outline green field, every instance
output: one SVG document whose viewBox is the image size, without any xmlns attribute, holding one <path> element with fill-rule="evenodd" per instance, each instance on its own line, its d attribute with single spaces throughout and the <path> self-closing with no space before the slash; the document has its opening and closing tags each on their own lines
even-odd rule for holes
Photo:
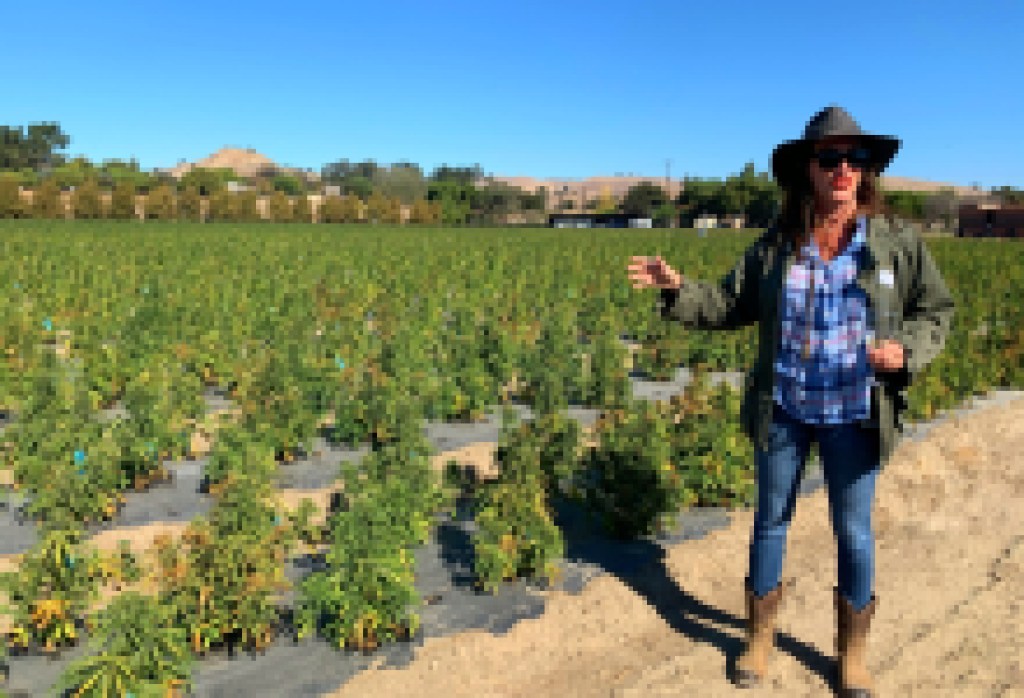
<svg viewBox="0 0 1024 698">
<path fill-rule="evenodd" d="M 72 568 L 60 561 L 81 556 L 83 524 L 115 517 L 123 491 L 160 479 L 164 460 L 189 456 L 191 431 L 203 416 L 202 394 L 214 389 L 238 405 L 240 419 L 221 428 L 206 468 L 218 507 L 188 535 L 189 563 L 167 559 L 161 607 L 178 609 L 174 623 L 196 652 L 236 632 L 265 647 L 272 611 L 266 600 L 290 538 L 332 546 L 332 572 L 305 585 L 307 631 L 318 613 L 335 619 L 323 631 L 335 642 L 375 643 L 415 631 L 416 620 L 404 614 L 412 599 L 408 550 L 424 540 L 431 516 L 452 494 L 429 480 L 421 420 L 476 420 L 501 402 L 524 401 L 540 416 L 534 425 L 511 426 L 502 438 L 503 479 L 479 497 L 478 571 L 485 589 L 508 577 L 545 570 L 562 545 L 544 504 L 557 476 L 571 476 L 587 464 L 605 477 L 594 504 L 618 534 L 635 535 L 656 517 L 680 506 L 750 503 L 753 493 L 751 450 L 738 429 L 738 392 L 698 387 L 670 405 L 647 406 L 629 396 L 628 365 L 652 379 L 670 379 L 679 365 L 715 371 L 747 371 L 755 357 L 756 327 L 734 332 L 694 332 L 662 320 L 654 310 L 655 291 L 631 289 L 626 268 L 632 255 L 660 255 L 688 277 L 713 282 L 729 269 L 758 231 L 718 232 L 702 238 L 690 230 L 500 229 L 0 220 L 0 405 L 17 418 L 5 433 L 4 465 L 20 490 L 33 494 L 33 513 L 49 534 L 23 564 L 15 645 L 59 643 L 73 637 L 71 619 L 81 615 L 92 584 L 88 564 Z M 910 419 L 928 418 L 992 387 L 1024 388 L 1024 248 L 1014 241 L 929 239 L 927 243 L 958 302 L 952 332 L 944 351 L 910 388 Z M 374 446 L 356 497 L 320 531 L 289 515 L 287 524 L 266 502 L 274 470 L 300 457 L 329 414 L 331 440 Z M 579 432 L 557 414 L 570 403 L 599 408 L 598 444 L 578 457 Z M 96 420 L 101 410 L 121 406 L 131 418 L 108 423 Z M 123 605 L 115 625 L 150 612 Z M 255 560 L 225 572 L 224 559 Z M 386 521 L 408 521 L 401 530 L 384 532 Z M 631 363 L 623 338 L 640 344 Z M 83 673 L 111 671 L 96 664 Z"/>
</svg>

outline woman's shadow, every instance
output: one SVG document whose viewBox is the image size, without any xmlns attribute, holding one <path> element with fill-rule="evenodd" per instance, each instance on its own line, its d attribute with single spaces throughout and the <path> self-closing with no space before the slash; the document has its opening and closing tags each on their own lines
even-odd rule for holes
<svg viewBox="0 0 1024 698">
<path fill-rule="evenodd" d="M 704 603 L 677 585 L 665 564 L 665 551 L 653 535 L 629 540 L 619 540 L 604 534 L 595 518 L 578 502 L 556 497 L 552 503 L 553 518 L 565 541 L 565 560 L 599 567 L 603 573 L 614 575 L 640 596 L 677 632 L 695 641 L 712 645 L 725 655 L 727 675 L 731 680 L 734 676 L 736 662 L 744 647 L 746 620 Z M 451 571 L 453 586 L 467 588 L 473 585 L 472 565 L 473 549 L 470 537 L 456 522 L 438 524 L 437 537 L 443 563 Z M 832 690 L 838 690 L 835 659 L 796 637 L 776 630 L 775 652 L 788 654 L 826 681 Z M 701 538 L 713 529 L 729 525 L 728 509 L 719 507 L 699 507 L 680 512 L 675 530 L 670 534 L 672 543 Z M 472 517 L 472 492 L 465 489 L 456 504 L 455 521 L 466 521 Z M 803 496 L 821 485 L 819 473 L 816 481 L 806 482 L 799 493 Z M 584 581 L 573 592 L 583 591 Z M 743 594 L 741 578 L 738 594 Z M 732 628 L 732 632 L 723 632 L 724 627 Z"/>
</svg>

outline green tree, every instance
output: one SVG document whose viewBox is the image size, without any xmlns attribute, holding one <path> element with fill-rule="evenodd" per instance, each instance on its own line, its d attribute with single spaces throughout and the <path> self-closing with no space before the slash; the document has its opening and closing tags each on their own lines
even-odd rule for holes
<svg viewBox="0 0 1024 698">
<path fill-rule="evenodd" d="M 704 215 L 720 215 L 724 213 L 721 206 L 721 198 L 719 194 L 723 183 L 715 180 L 685 177 L 682 190 L 677 198 L 677 202 L 680 212 L 680 227 L 692 227 L 695 219 Z"/>
<path fill-rule="evenodd" d="M 894 216 L 917 221 L 924 217 L 925 199 L 925 194 L 921 192 L 903 191 L 885 191 L 883 197 L 885 205 Z"/>
<path fill-rule="evenodd" d="M 72 160 L 53 167 L 49 176 L 61 188 L 79 187 L 88 179 L 97 178 L 98 174 L 92 163 L 83 157 L 77 157 Z"/>
<path fill-rule="evenodd" d="M 32 206 L 32 217 L 42 219 L 62 219 L 66 217 L 59 187 L 51 178 L 42 182 L 33 193 Z"/>
<path fill-rule="evenodd" d="M 65 149 L 70 142 L 70 138 L 63 132 L 57 122 L 43 122 L 26 127 L 0 126 L 0 170 L 17 170 L 28 169 L 36 172 L 62 164 L 64 159 L 56 150 Z"/>
<path fill-rule="evenodd" d="M 133 159 L 127 162 L 119 160 L 106 160 L 96 169 L 100 186 L 105 189 L 115 189 L 120 183 L 129 183 L 133 186 L 135 191 L 147 193 L 153 188 L 161 183 L 159 176 L 149 172 L 145 172 L 140 169 L 138 162 Z"/>
<path fill-rule="evenodd" d="M 473 187 L 464 185 L 452 180 L 432 181 L 428 186 L 428 192 L 427 197 L 429 201 L 436 202 L 442 212 L 442 223 L 446 225 L 462 225 L 466 223 L 471 211 L 471 199 Z"/>
<path fill-rule="evenodd" d="M 521 201 L 520 205 L 523 211 L 540 211 L 542 212 L 547 210 L 547 187 L 540 187 L 532 194 L 525 192 L 521 195 Z"/>
<path fill-rule="evenodd" d="M 282 192 L 289 196 L 296 196 L 305 192 L 305 186 L 301 179 L 292 174 L 279 174 L 273 178 L 272 183 L 274 191 Z"/>
<path fill-rule="evenodd" d="M 363 200 L 367 199 L 374 189 L 374 182 L 378 177 L 379 166 L 373 160 L 356 163 L 350 163 L 347 159 L 325 165 L 321 171 L 321 180 L 323 185 L 340 185 L 342 194 L 359 196 Z"/>
<path fill-rule="evenodd" d="M 136 218 L 136 189 L 135 185 L 131 179 L 126 178 L 117 182 L 112 193 L 109 217 L 121 220 L 129 220 Z"/>
<path fill-rule="evenodd" d="M 188 186 L 178 195 L 178 210 L 180 219 L 188 221 L 201 222 L 202 218 L 201 209 L 201 198 L 197 186 Z"/>
<path fill-rule="evenodd" d="M 341 190 L 344 195 L 354 196 L 362 200 L 367 200 L 374 190 L 372 180 L 357 175 L 347 178 L 343 185 Z"/>
<path fill-rule="evenodd" d="M 671 227 L 677 224 L 677 213 L 676 206 L 670 201 L 665 201 L 652 211 L 652 224 L 657 227 Z"/>
<path fill-rule="evenodd" d="M 312 223 L 312 206 L 309 198 L 305 193 L 297 195 L 295 200 L 293 214 L 293 221 L 303 223 Z"/>
<path fill-rule="evenodd" d="M 652 183 L 644 181 L 634 185 L 628 190 L 623 200 L 621 208 L 625 214 L 644 217 L 653 217 L 654 211 L 669 200 L 663 189 Z"/>
<path fill-rule="evenodd" d="M 284 191 L 278 189 L 269 197 L 268 208 L 271 222 L 292 222 L 292 206 Z"/>
<path fill-rule="evenodd" d="M 755 172 L 753 163 L 748 163 L 738 177 L 727 179 L 727 184 L 733 182 L 744 190 L 743 201 L 743 208 L 733 212 L 742 213 L 746 216 L 746 226 L 752 228 L 766 228 L 771 224 L 775 217 L 782 200 L 782 191 L 767 172 L 759 173 Z"/>
<path fill-rule="evenodd" d="M 194 167 L 183 175 L 178 181 L 178 190 L 181 191 L 190 186 L 194 186 L 198 189 L 201 196 L 209 196 L 225 189 L 229 181 L 237 181 L 241 179 L 231 168 L 198 168 Z"/>
<path fill-rule="evenodd" d="M 424 197 L 427 192 L 427 181 L 418 165 L 405 162 L 393 163 L 389 168 L 381 168 L 377 170 L 372 181 L 373 190 L 388 198 L 398 198 L 402 204 L 410 205 L 415 201 Z"/>
<path fill-rule="evenodd" d="M 72 211 L 75 219 L 98 219 L 104 216 L 98 183 L 95 179 L 89 178 L 76 188 L 72 195 Z"/>
<path fill-rule="evenodd" d="M 447 165 L 436 167 L 430 177 L 431 182 L 451 182 L 466 187 L 472 187 L 483 178 L 483 172 L 479 164 L 469 167 L 451 167 Z"/>
<path fill-rule="evenodd" d="M 479 213 L 481 219 L 486 222 L 492 223 L 504 221 L 509 214 L 518 213 L 521 209 L 521 203 L 524 193 L 521 188 L 490 180 L 483 188 L 470 188 L 471 204 L 471 210 Z"/>
<path fill-rule="evenodd" d="M 992 194 L 1005 206 L 1017 206 L 1024 205 L 1024 190 L 1008 186 L 1000 186 L 992 189 Z"/>
<path fill-rule="evenodd" d="M 145 211 L 145 218 L 149 220 L 174 220 L 177 216 L 175 196 L 173 190 L 167 186 L 158 186 L 146 196 Z"/>
</svg>

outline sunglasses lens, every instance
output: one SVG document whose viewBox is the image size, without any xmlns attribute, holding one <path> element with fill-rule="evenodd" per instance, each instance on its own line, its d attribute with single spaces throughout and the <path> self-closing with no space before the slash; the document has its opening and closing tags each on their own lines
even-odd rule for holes
<svg viewBox="0 0 1024 698">
<path fill-rule="evenodd" d="M 852 166 L 862 168 L 866 166 L 870 163 L 870 152 L 863 148 L 857 148 L 848 153 L 848 160 Z"/>
<path fill-rule="evenodd" d="M 838 151 L 829 149 L 831 150 L 823 150 L 817 154 L 817 161 L 820 167 L 824 169 L 832 169 L 839 165 L 842 155 Z"/>
</svg>

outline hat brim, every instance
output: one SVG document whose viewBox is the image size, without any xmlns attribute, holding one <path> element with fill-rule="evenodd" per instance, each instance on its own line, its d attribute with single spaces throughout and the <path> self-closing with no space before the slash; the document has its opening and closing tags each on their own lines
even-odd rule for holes
<svg viewBox="0 0 1024 698">
<path fill-rule="evenodd" d="M 774 149 L 771 160 L 772 176 L 781 184 L 789 184 L 799 174 L 801 169 L 806 167 L 816 141 L 804 139 L 784 141 Z M 901 143 L 899 139 L 891 136 L 860 134 L 848 137 L 864 144 L 872 154 L 870 169 L 877 173 L 883 171 L 891 162 L 900 147 Z"/>
</svg>

